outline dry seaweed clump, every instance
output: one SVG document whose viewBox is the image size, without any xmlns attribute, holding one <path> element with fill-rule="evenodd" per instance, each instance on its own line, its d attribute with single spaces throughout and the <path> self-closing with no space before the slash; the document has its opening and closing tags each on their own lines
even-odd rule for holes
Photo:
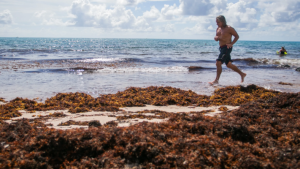
<svg viewBox="0 0 300 169">
<path fill-rule="evenodd" d="M 239 109 L 228 112 L 220 117 L 213 117 L 205 116 L 201 113 L 180 113 L 168 114 L 164 112 L 157 112 L 167 116 L 169 120 L 163 123 L 154 123 L 144 122 L 124 128 L 118 127 L 116 122 L 107 123 L 103 125 L 93 122 L 97 126 L 86 129 L 57 130 L 45 127 L 39 127 L 37 123 L 32 123 L 28 120 L 20 120 L 10 124 L 0 121 L 0 168 L 120 168 L 137 165 L 141 168 L 300 168 L 300 146 L 300 93 L 274 93 L 275 96 L 265 99 L 266 97 L 261 98 L 257 89 L 245 88 L 241 93 L 241 87 L 237 87 L 223 92 L 225 97 L 229 93 L 237 93 L 244 94 L 248 92 L 255 95 L 251 101 L 241 105 Z M 145 111 L 137 114 L 150 113 Z"/>
<path fill-rule="evenodd" d="M 213 105 L 229 105 L 238 106 L 248 102 L 255 101 L 259 99 L 262 99 L 267 100 L 278 95 L 280 93 L 277 91 L 270 90 L 254 85 L 248 85 L 247 87 L 241 86 L 231 86 L 215 90 L 213 95 L 210 98 L 212 106 Z"/>
<path fill-rule="evenodd" d="M 86 125 L 90 124 L 86 121 L 82 122 L 80 121 L 76 121 L 70 120 L 59 124 L 58 126 L 63 126 L 78 125 Z"/>
<path fill-rule="evenodd" d="M 192 91 L 191 90 L 187 91 L 176 88 L 168 87 L 160 87 L 150 86 L 152 87 L 144 88 L 140 88 L 132 87 L 128 89 L 123 92 L 119 92 L 115 95 L 122 100 L 126 100 L 125 104 L 122 106 L 137 106 L 139 103 L 142 107 L 145 104 L 160 106 L 171 105 L 175 105 L 186 106 L 194 104 L 205 106 L 207 106 L 209 102 L 209 97 L 204 95 L 199 95 Z"/>
<path fill-rule="evenodd" d="M 46 117 L 63 117 L 67 116 L 67 115 L 61 112 L 54 112 L 52 115 L 51 112 L 48 116 L 47 114 Z"/>
<path fill-rule="evenodd" d="M 225 106 L 222 106 L 217 110 L 221 111 L 225 111 L 225 112 L 229 109 Z"/>
<path fill-rule="evenodd" d="M 77 93 L 60 93 L 53 97 L 45 101 L 44 108 L 48 110 L 56 110 L 69 109 L 69 112 L 74 113 L 85 112 L 93 110 L 102 111 L 119 111 L 118 107 L 110 105 L 105 105 L 102 103 L 97 101 L 96 99 L 89 95 L 84 93 L 80 93 L 76 92 Z"/>
<path fill-rule="evenodd" d="M 3 97 L 2 99 L 0 96 L 0 102 L 6 102 Z"/>
<path fill-rule="evenodd" d="M 143 111 L 137 111 L 139 112 L 125 114 L 124 116 L 116 116 L 117 120 L 136 119 L 134 118 L 145 119 L 149 119 L 147 120 L 156 119 L 165 119 L 170 117 L 175 113 L 169 113 L 164 111 L 156 110 L 145 110 Z"/>
</svg>

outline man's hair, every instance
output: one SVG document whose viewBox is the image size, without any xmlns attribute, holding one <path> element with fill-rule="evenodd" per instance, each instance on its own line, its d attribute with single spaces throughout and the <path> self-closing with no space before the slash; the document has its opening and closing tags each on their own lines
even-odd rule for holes
<svg viewBox="0 0 300 169">
<path fill-rule="evenodd" d="M 227 26 L 226 20 L 224 16 L 222 15 L 220 15 L 215 18 L 218 19 L 221 23 L 222 21 L 222 23 L 224 27 Z"/>
</svg>

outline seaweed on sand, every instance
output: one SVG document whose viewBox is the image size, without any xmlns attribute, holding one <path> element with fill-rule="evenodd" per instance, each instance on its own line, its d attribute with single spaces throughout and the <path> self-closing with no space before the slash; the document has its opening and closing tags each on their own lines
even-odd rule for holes
<svg viewBox="0 0 300 169">
<path fill-rule="evenodd" d="M 93 127 L 86 129 L 73 129 L 64 131 L 38 126 L 28 120 L 22 120 L 9 124 L 3 121 L 0 122 L 0 168 L 122 168 L 134 164 L 141 168 L 300 168 L 300 146 L 300 93 L 282 93 L 265 90 L 259 87 L 253 86 L 248 88 L 230 87 L 216 91 L 218 100 L 210 99 L 205 104 L 227 103 L 231 100 L 235 104 L 240 102 L 240 108 L 217 117 L 204 116 L 203 113 L 176 113 L 168 115 L 169 120 L 163 123 L 154 123 L 144 122 L 122 128 L 113 123 L 97 127 Z M 245 97 L 236 101 L 238 95 Z M 148 103 L 152 101 L 143 100 Z"/>
</svg>

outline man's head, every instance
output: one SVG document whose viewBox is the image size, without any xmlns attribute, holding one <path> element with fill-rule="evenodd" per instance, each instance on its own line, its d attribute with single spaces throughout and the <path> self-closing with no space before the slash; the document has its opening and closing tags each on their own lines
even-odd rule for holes
<svg viewBox="0 0 300 169">
<path fill-rule="evenodd" d="M 220 15 L 216 17 L 216 20 L 218 27 L 226 27 L 227 25 L 225 17 L 222 15 Z"/>
</svg>

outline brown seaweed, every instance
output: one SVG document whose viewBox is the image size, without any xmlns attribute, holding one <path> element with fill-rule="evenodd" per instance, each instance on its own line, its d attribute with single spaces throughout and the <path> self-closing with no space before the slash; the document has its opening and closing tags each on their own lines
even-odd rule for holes
<svg viewBox="0 0 300 169">
<path fill-rule="evenodd" d="M 63 126 L 78 125 L 87 125 L 90 123 L 86 121 L 83 122 L 79 121 L 77 121 L 70 120 L 59 124 L 58 126 Z"/>
<path fill-rule="evenodd" d="M 238 105 L 241 107 L 223 114 L 219 117 L 204 116 L 204 112 L 182 113 L 173 113 L 159 112 L 169 117 L 168 121 L 161 123 L 142 122 L 128 127 L 117 127 L 116 122 L 111 122 L 98 127 L 91 127 L 86 130 L 82 129 L 58 130 L 45 127 L 40 127 L 35 123 L 25 119 L 9 124 L 3 121 L 0 122 L 0 168 L 124 168 L 130 166 L 136 166 L 140 168 L 299 168 L 300 148 L 300 93 L 282 93 L 268 90 L 255 86 L 242 87 L 238 86 L 223 88 L 215 91 L 214 95 L 203 100 L 194 100 L 193 92 L 186 92 L 192 95 L 182 95 L 181 90 L 173 88 L 162 88 L 153 91 L 153 96 L 150 91 L 144 93 L 145 89 L 137 88 L 130 88 L 137 93 L 136 98 L 133 94 L 120 92 L 115 95 L 106 95 L 102 98 L 97 98 L 102 107 L 109 106 L 118 106 L 137 103 L 142 104 L 156 103 L 160 99 L 162 104 L 172 103 L 189 104 L 216 105 L 223 104 Z M 14 104 L 20 109 L 24 109 L 28 104 L 35 108 L 47 108 L 46 106 L 34 107 L 37 103 L 20 100 Z M 130 103 L 123 102 L 116 97 L 122 94 L 123 98 L 133 99 Z M 67 99 L 60 104 L 53 102 L 53 107 L 63 106 L 67 108 Z M 178 100 L 169 98 L 170 95 L 185 98 Z M 153 97 L 152 100 L 147 100 L 148 97 L 141 98 L 142 94 Z M 9 110 L 8 107 L 1 107 L 2 110 Z M 136 113 L 142 115 L 151 111 Z M 16 110 L 12 106 L 10 110 Z"/>
<path fill-rule="evenodd" d="M 4 102 L 5 103 L 7 101 L 3 100 L 5 99 L 0 97 L 0 102 Z"/>
<path fill-rule="evenodd" d="M 291 83 L 281 82 L 277 83 L 283 85 L 288 85 L 293 86 L 293 84 Z"/>
<path fill-rule="evenodd" d="M 191 105 L 200 106 L 223 105 L 230 105 L 237 106 L 252 101 L 260 99 L 269 99 L 279 94 L 279 92 L 268 90 L 254 85 L 250 85 L 246 87 L 240 86 L 231 86 L 216 90 L 212 96 L 199 95 L 194 92 L 170 87 L 156 87 L 152 86 L 147 88 L 140 88 L 132 87 L 124 91 L 113 94 L 101 95 L 100 97 L 96 98 L 84 93 L 60 93 L 55 96 L 48 99 L 43 103 L 38 103 L 35 101 L 21 98 L 17 98 L 4 105 L 0 105 L 0 118 L 4 120 L 13 117 L 17 117 L 21 115 L 17 110 L 26 110 L 30 112 L 52 110 L 63 110 L 67 109 L 72 113 L 76 113 L 92 111 L 112 111 L 114 112 L 119 111 L 119 107 L 145 106 L 146 104 L 160 106 L 170 105 L 187 106 L 193 106 Z"/>
</svg>

